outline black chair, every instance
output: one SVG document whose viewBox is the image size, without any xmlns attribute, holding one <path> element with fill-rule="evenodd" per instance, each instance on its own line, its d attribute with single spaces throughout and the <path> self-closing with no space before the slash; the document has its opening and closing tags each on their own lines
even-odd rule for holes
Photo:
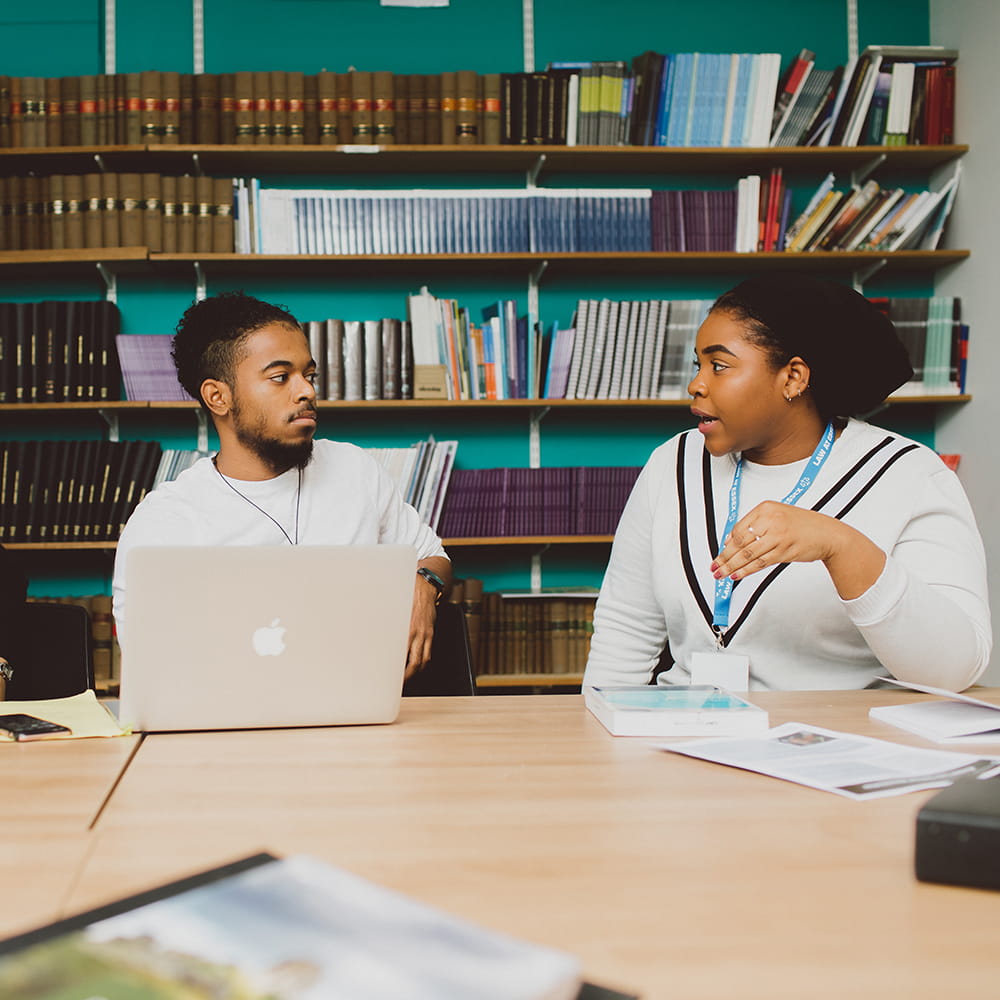
<svg viewBox="0 0 1000 1000">
<path fill-rule="evenodd" d="M 86 609 L 79 605 L 31 601 L 24 604 L 19 612 L 13 649 L 7 654 L 15 673 L 7 686 L 6 698 L 10 700 L 35 700 L 68 697 L 94 687 L 90 617 Z"/>
<path fill-rule="evenodd" d="M 452 603 L 442 603 L 438 608 L 430 659 L 424 669 L 403 684 L 403 697 L 475 695 L 476 691 L 471 651 L 464 613 L 460 605 Z"/>
</svg>

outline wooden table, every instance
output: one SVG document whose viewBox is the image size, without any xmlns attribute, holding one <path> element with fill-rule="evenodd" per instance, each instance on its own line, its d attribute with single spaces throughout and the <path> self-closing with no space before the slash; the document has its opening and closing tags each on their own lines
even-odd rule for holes
<svg viewBox="0 0 1000 1000">
<path fill-rule="evenodd" d="M 146 738 L 89 835 L 90 851 L 68 887 L 62 912 L 72 912 L 263 849 L 282 854 L 305 852 L 488 926 L 580 955 L 588 979 L 650 998 L 916 997 L 994 996 L 1000 979 L 1000 894 L 918 883 L 912 874 L 915 813 L 931 792 L 860 802 L 742 771 L 653 750 L 643 741 L 610 737 L 585 710 L 579 696 L 405 699 L 399 723 L 384 727 L 157 735 Z M 867 707 L 920 697 L 901 692 L 754 694 L 776 723 L 793 720 L 920 744 L 898 730 L 868 721 Z"/>
<path fill-rule="evenodd" d="M 48 921 L 64 909 L 75 876 L 93 843 L 89 834 L 99 812 L 141 741 L 137 736 L 108 739 L 66 740 L 0 744 L 0 872 L 3 904 L 0 908 L 0 936 L 16 933 Z"/>
</svg>

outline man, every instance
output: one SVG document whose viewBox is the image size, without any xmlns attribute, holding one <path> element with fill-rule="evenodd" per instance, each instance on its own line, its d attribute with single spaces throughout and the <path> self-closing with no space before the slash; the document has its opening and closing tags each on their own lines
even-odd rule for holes
<svg viewBox="0 0 1000 1000">
<path fill-rule="evenodd" d="M 354 544 L 393 543 L 414 545 L 418 556 L 405 676 L 410 677 L 428 661 L 438 599 L 451 581 L 450 562 L 437 535 L 402 498 L 389 476 L 365 451 L 347 443 L 314 439 L 316 428 L 316 364 L 301 326 L 288 311 L 238 292 L 219 294 L 189 307 L 177 327 L 172 350 L 179 382 L 210 413 L 220 441 L 216 457 L 202 459 L 176 479 L 147 495 L 126 524 L 119 541 L 113 579 L 114 611 L 121 647 L 127 648 L 126 555 L 132 547 L 155 545 Z"/>
</svg>

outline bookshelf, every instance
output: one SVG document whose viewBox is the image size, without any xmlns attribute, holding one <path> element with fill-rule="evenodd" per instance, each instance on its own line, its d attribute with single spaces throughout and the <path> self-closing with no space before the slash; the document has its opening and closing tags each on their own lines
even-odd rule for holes
<svg viewBox="0 0 1000 1000">
<path fill-rule="evenodd" d="M 891 294 L 930 294 L 938 274 L 955 272 L 969 255 L 964 249 L 898 253 L 722 254 L 535 254 L 348 257 L 288 257 L 224 254 L 152 254 L 143 248 L 109 250 L 0 252 L 0 297 L 85 297 L 113 290 L 123 310 L 125 332 L 163 332 L 171 327 L 202 281 L 211 292 L 234 286 L 287 305 L 299 316 L 318 316 L 316 302 L 345 297 L 349 308 L 370 315 L 400 313 L 406 292 L 433 281 L 435 293 L 460 297 L 475 306 L 506 293 L 524 303 L 526 288 L 538 295 L 541 318 L 567 320 L 572 302 L 590 288 L 614 298 L 713 296 L 745 274 L 764 269 L 798 268 L 845 280 L 872 280 Z M 103 170 L 326 179 L 332 183 L 396 184 L 404 176 L 416 187 L 460 174 L 468 186 L 486 185 L 498 174 L 508 183 L 602 185 L 704 177 L 707 185 L 779 166 L 807 188 L 817 174 L 881 171 L 922 178 L 966 155 L 968 146 L 723 149 L 633 147 L 395 146 L 356 150 L 327 146 L 140 146 L 0 149 L 0 172 L 68 173 Z M 555 431 L 542 434 L 542 464 L 581 464 L 579 454 L 598 445 L 621 444 L 640 465 L 651 447 L 687 424 L 686 401 L 505 400 L 501 401 L 322 402 L 321 433 L 369 443 L 381 434 L 400 444 L 414 415 L 438 436 L 471 434 L 458 457 L 475 465 L 526 465 L 531 425 L 544 409 Z M 352 38 L 315 43 L 297 27 L 287 57 L 271 47 L 286 26 L 262 32 L 258 25 L 273 23 L 273 9 L 256 0 L 239 8 L 226 0 L 207 14 L 214 73 L 282 59 L 299 68 L 310 60 L 390 63 L 387 54 L 411 64 L 400 71 L 431 72 L 455 62 L 447 31 L 410 53 L 412 33 L 427 24 L 413 11 L 398 15 L 415 27 L 394 36 L 369 12 L 358 12 Z M 535 0 L 537 59 L 567 58 L 567 49 L 596 56 L 611 47 L 628 55 L 645 48 L 650 31 L 677 52 L 705 45 L 706 12 L 650 12 L 648 4 L 625 3 L 613 42 L 595 0 L 583 2 L 571 27 L 557 4 Z M 44 433 L 146 435 L 187 442 L 196 432 L 196 404 L 117 403 L 0 405 L 3 432 L 28 437 L 37 418 Z M 602 570 L 609 537 L 451 539 L 458 574 L 489 576 L 494 566 L 500 588 L 524 583 L 539 551 L 559 579 L 583 572 L 592 583 Z M 714 48 L 793 52 L 804 39 L 831 38 L 818 62 L 840 63 L 843 29 L 830 12 L 798 15 L 786 3 L 766 2 L 749 25 L 712 18 Z M 443 13 L 459 37 L 476 38 L 476 61 L 489 70 L 516 69 L 522 59 L 521 5 L 507 1 L 508 7 Z M 157 12 L 123 0 L 118 4 L 119 72 L 146 68 L 149 31 L 164 39 L 161 63 L 187 66 L 191 41 L 176 24 L 162 37 Z M 96 566 L 93 590 L 109 581 L 108 545 L 85 542 L 83 550 L 30 552 L 45 565 L 35 587 L 54 594 L 87 563 Z M 1 47 L 35 52 L 28 66 L 6 68 L 10 74 L 99 72 L 79 51 L 79 41 L 33 45 L 19 26 Z M 969 395 L 894 399 L 885 419 L 931 444 L 940 413 L 969 400 Z M 865 12 L 864 42 L 892 37 L 925 42 L 926 11 Z M 40 21 L 58 21 L 59 15 L 43 7 Z M 327 13 L 316 10 L 317 29 Z"/>
</svg>

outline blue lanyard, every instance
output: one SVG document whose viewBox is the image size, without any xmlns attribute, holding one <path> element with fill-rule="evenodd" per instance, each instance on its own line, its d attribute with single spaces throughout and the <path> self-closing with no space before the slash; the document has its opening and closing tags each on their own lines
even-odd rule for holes
<svg viewBox="0 0 1000 1000">
<path fill-rule="evenodd" d="M 795 505 L 810 487 L 827 459 L 834 443 L 835 436 L 833 424 L 829 423 L 795 487 L 782 499 L 782 503 Z M 720 645 L 724 631 L 729 625 L 731 596 L 734 582 L 729 576 L 715 582 L 715 600 L 713 618 L 713 627 Z M 728 515 L 720 545 L 721 552 L 738 518 L 743 461 L 742 456 L 738 459 L 729 495 Z"/>
</svg>

